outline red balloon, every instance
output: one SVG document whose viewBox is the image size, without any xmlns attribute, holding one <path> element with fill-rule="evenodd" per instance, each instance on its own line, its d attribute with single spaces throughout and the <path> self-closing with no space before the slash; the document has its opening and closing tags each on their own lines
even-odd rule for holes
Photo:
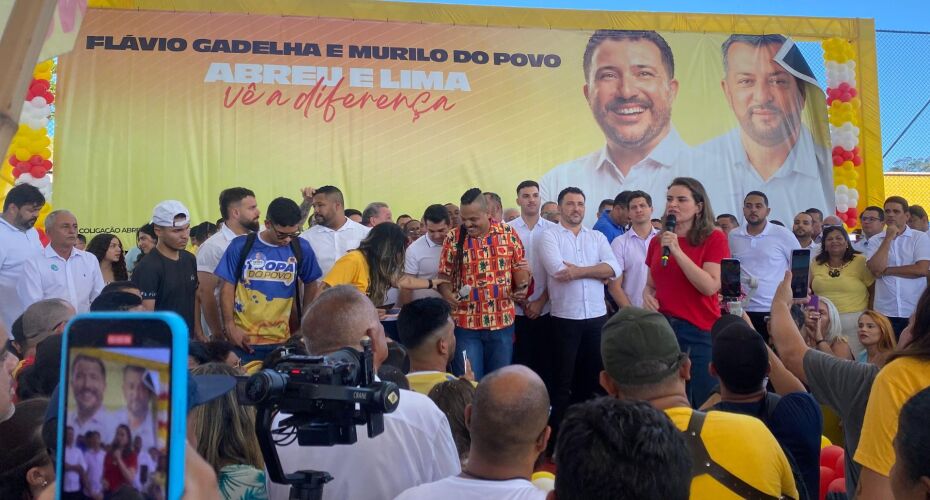
<svg viewBox="0 0 930 500">
<path fill-rule="evenodd" d="M 14 167 L 12 171 L 12 174 L 15 179 L 17 179 L 22 175 L 23 171 L 19 169 L 18 165 L 17 167 Z"/>
<path fill-rule="evenodd" d="M 847 91 L 850 87 L 850 85 L 846 82 L 844 82 L 839 85 L 838 89 L 843 91 Z"/>
<path fill-rule="evenodd" d="M 40 239 L 40 241 L 44 247 L 48 245 L 50 241 L 45 232 L 42 228 L 35 227 L 39 235 Z"/>
<path fill-rule="evenodd" d="M 829 486 L 832 481 L 836 478 L 835 473 L 832 468 L 824 466 L 820 466 L 820 483 L 818 499 L 820 500 L 824 500 Z"/>
<path fill-rule="evenodd" d="M 862 164 L 862 160 L 860 156 L 858 155 L 854 155 L 852 159 L 854 166 L 859 166 Z"/>
<path fill-rule="evenodd" d="M 42 161 L 42 157 L 38 155 L 34 155 L 29 159 L 29 163 L 33 165 L 40 165 Z"/>
<path fill-rule="evenodd" d="M 17 165 L 20 169 L 24 171 L 24 172 L 29 170 L 32 166 L 29 162 L 21 161 L 19 161 Z"/>
<path fill-rule="evenodd" d="M 45 92 L 42 96 L 46 100 L 47 104 L 51 104 L 53 103 L 55 99 L 54 95 L 49 92 Z"/>
<path fill-rule="evenodd" d="M 49 160 L 43 160 L 40 165 L 45 169 L 47 170 L 51 170 L 53 165 L 51 161 Z"/>
<path fill-rule="evenodd" d="M 32 176 L 34 178 L 38 179 L 44 177 L 46 173 L 46 170 L 40 166 L 33 166 L 29 171 L 29 172 Z"/>
<path fill-rule="evenodd" d="M 842 156 L 846 161 L 852 160 L 853 156 L 854 156 L 852 152 L 844 150 L 843 154 L 842 152 Z"/>
<path fill-rule="evenodd" d="M 851 88 L 849 91 L 849 93 L 851 96 L 852 97 L 856 97 L 857 95 L 857 91 L 855 88 Z"/>
<path fill-rule="evenodd" d="M 832 469 L 836 463 L 837 457 L 843 456 L 844 452 L 843 448 L 835 445 L 831 445 L 822 449 L 821 452 L 820 464 Z"/>
<path fill-rule="evenodd" d="M 833 165 L 836 166 L 841 166 L 844 161 L 843 157 L 839 155 L 835 155 L 831 158 L 833 158 Z"/>
<path fill-rule="evenodd" d="M 847 213 L 850 222 L 854 223 L 858 218 L 858 208 L 856 207 L 850 207 Z"/>
<path fill-rule="evenodd" d="M 835 97 L 827 95 L 829 96 L 826 98 L 826 102 L 828 106 L 832 105 L 834 98 Z"/>
<path fill-rule="evenodd" d="M 830 482 L 827 488 L 827 492 L 830 493 L 837 492 L 846 494 L 846 485 L 845 478 L 839 477 Z"/>
<path fill-rule="evenodd" d="M 11 155 L 8 161 L 10 165 L 15 167 L 18 163 L 18 159 L 14 156 L 16 155 Z"/>
<path fill-rule="evenodd" d="M 834 156 L 841 155 L 844 150 L 841 146 L 835 146 L 832 151 L 832 155 Z"/>
<path fill-rule="evenodd" d="M 838 478 L 845 478 L 845 455 L 838 458 L 836 463 L 834 467 L 834 471 L 836 472 Z M 845 489 L 845 482 L 844 487 Z"/>
<path fill-rule="evenodd" d="M 858 146 L 856 146 L 851 150 L 853 154 L 858 155 L 860 154 L 860 150 Z"/>
</svg>

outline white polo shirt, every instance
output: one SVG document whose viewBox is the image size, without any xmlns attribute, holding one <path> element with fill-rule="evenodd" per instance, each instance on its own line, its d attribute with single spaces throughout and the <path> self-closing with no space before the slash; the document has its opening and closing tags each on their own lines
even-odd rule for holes
<svg viewBox="0 0 930 500">
<path fill-rule="evenodd" d="M 219 230 L 205 241 L 198 250 L 196 256 L 198 272 L 214 273 L 231 241 L 238 236 L 230 229 L 225 224 L 221 224 Z"/>
<path fill-rule="evenodd" d="M 777 288 L 784 279 L 785 273 L 791 266 L 792 251 L 801 247 L 795 235 L 787 228 L 766 222 L 762 232 L 754 236 L 747 233 L 748 223 L 729 232 L 728 239 L 732 258 L 739 260 L 741 270 L 758 279 L 758 287 L 752 295 L 746 310 L 750 312 L 769 312 Z"/>
<path fill-rule="evenodd" d="M 644 239 L 639 237 L 632 228 L 622 235 L 615 238 L 611 244 L 611 248 L 621 270 L 620 275 L 622 279 L 622 288 L 634 307 L 643 307 L 642 295 L 649 275 L 649 269 L 645 262 L 647 252 L 651 239 L 661 231 L 653 227 Z"/>
<path fill-rule="evenodd" d="M 337 231 L 322 225 L 315 225 L 302 233 L 300 237 L 305 239 L 310 243 L 324 276 L 328 274 L 336 261 L 350 251 L 358 248 L 360 243 L 369 234 L 370 228 L 346 218 L 345 222 Z"/>
<path fill-rule="evenodd" d="M 459 474 L 461 470 L 459 458 L 446 416 L 427 396 L 411 391 L 400 389 L 400 403 L 395 411 L 384 415 L 384 433 L 369 439 L 364 426 L 357 426 L 357 442 L 352 445 L 339 445 L 332 447 L 302 447 L 295 441 L 285 446 L 276 446 L 284 474 L 303 469 L 327 471 L 335 478 L 324 486 L 323 500 L 372 500 L 391 499 L 409 488 Z M 269 500 L 288 500 L 290 486 L 272 482 L 269 476 L 267 483 Z M 272 425 L 276 428 L 285 415 L 279 414 Z M 364 472 L 364 478 L 360 478 L 360 472 Z"/>
<path fill-rule="evenodd" d="M 442 248 L 442 244 L 436 244 L 427 235 L 423 235 L 408 246 L 405 253 L 405 273 L 423 279 L 436 279 L 438 272 L 440 255 Z M 436 290 L 412 290 L 412 300 L 430 297 L 438 298 L 442 296 Z"/>
<path fill-rule="evenodd" d="M 582 226 L 577 235 L 560 224 L 543 232 L 537 243 L 536 253 L 547 275 L 547 283 L 551 305 L 551 315 L 558 318 L 580 320 L 600 317 L 607 314 L 603 283 L 597 279 L 577 279 L 565 282 L 556 280 L 552 275 L 566 267 L 565 262 L 581 267 L 593 266 L 602 263 L 608 264 L 613 270 L 613 278 L 621 274 L 621 269 L 605 236 L 601 232 Z"/>
<path fill-rule="evenodd" d="M 5 326 L 8 333 L 13 323 L 25 310 L 26 306 L 22 301 L 17 290 L 22 283 L 24 263 L 33 256 L 41 253 L 43 249 L 37 230 L 33 228 L 23 231 L 15 227 L 0 216 L 0 322 Z"/>
<path fill-rule="evenodd" d="M 876 279 L 875 286 L 874 309 L 883 314 L 890 317 L 907 318 L 915 311 L 918 300 L 927 286 L 927 278 L 912 279 L 892 276 L 883 276 Z M 910 265 L 922 260 L 930 260 L 930 236 L 925 233 L 908 228 L 894 239 L 889 249 L 888 262 L 888 267 Z M 866 255 L 871 260 L 886 236 L 884 232 L 874 236 L 870 239 Z"/>
<path fill-rule="evenodd" d="M 92 254 L 73 248 L 69 257 L 65 260 L 49 244 L 40 254 L 35 255 L 24 263 L 22 283 L 18 291 L 21 300 L 27 306 L 44 299 L 58 298 L 68 301 L 78 313 L 88 312 L 92 301 L 98 296 L 104 287 L 104 283 L 98 259 Z"/>
<path fill-rule="evenodd" d="M 534 282 L 533 293 L 527 300 L 536 300 L 543 294 L 546 289 L 547 283 L 547 276 L 544 269 L 535 254 L 536 241 L 541 233 L 558 225 L 540 217 L 531 230 L 521 216 L 508 223 L 517 233 L 525 249 L 525 258 L 530 266 Z M 543 315 L 550 313 L 551 305 L 547 302 L 540 313 Z M 521 306 L 515 304 L 516 315 L 521 316 L 525 316 Z"/>
</svg>

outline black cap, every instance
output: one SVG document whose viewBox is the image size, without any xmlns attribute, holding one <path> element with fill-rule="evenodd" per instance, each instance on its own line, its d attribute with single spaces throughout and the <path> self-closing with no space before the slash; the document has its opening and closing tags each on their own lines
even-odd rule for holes
<svg viewBox="0 0 930 500">
<path fill-rule="evenodd" d="M 738 394 L 748 394 L 758 391 L 769 369 L 768 349 L 761 335 L 741 318 L 730 314 L 725 314 L 715 322 L 711 330 L 712 344 L 712 362 L 722 384 L 729 390 Z"/>
</svg>

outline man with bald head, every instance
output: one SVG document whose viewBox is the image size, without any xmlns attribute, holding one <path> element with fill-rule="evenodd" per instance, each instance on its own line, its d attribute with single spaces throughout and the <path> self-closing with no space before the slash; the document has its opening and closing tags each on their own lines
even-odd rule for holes
<svg viewBox="0 0 930 500">
<path fill-rule="evenodd" d="M 33 255 L 23 263 L 21 284 L 17 288 L 18 294 L 24 305 L 28 306 L 43 299 L 57 298 L 67 300 L 78 313 L 88 312 L 92 301 L 100 294 L 104 284 L 98 260 L 94 255 L 76 248 L 78 229 L 78 223 L 75 216 L 67 210 L 57 210 L 48 214 L 45 221 L 45 229 L 51 243 L 40 252 Z"/>
<path fill-rule="evenodd" d="M 424 395 L 401 389 L 399 404 L 395 411 L 384 415 L 384 433 L 370 439 L 363 428 L 358 430 L 358 441 L 352 445 L 327 448 L 301 447 L 296 441 L 276 447 L 285 473 L 306 469 L 326 471 L 335 478 L 324 487 L 323 499 L 373 499 L 392 498 L 411 487 L 460 473 L 459 458 L 447 419 L 431 400 Z M 376 372 L 387 356 L 387 341 L 376 310 L 368 298 L 352 286 L 337 286 L 324 291 L 305 312 L 300 331 L 311 354 L 324 356 L 347 347 L 360 350 L 363 337 L 371 338 Z M 269 482 L 269 499 L 289 499 L 290 486 Z M 279 415 L 273 427 L 278 426 L 284 415 Z"/>
<path fill-rule="evenodd" d="M 499 369 L 485 376 L 477 388 L 473 402 L 465 408 L 465 421 L 471 435 L 471 447 L 468 461 L 460 475 L 412 488 L 397 497 L 400 500 L 413 500 L 443 498 L 451 500 L 482 499 L 544 499 L 547 493 L 536 488 L 530 481 L 537 458 L 546 448 L 551 429 L 547 424 L 549 409 L 549 397 L 543 381 L 529 368 L 518 364 Z"/>
</svg>

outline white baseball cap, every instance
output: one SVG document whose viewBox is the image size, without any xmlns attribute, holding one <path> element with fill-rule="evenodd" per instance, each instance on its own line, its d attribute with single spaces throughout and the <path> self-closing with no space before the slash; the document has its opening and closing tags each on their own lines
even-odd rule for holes
<svg viewBox="0 0 930 500">
<path fill-rule="evenodd" d="M 159 226 L 168 227 L 182 227 L 190 224 L 190 212 L 181 202 L 174 200 L 167 200 L 157 204 L 153 211 L 152 223 Z M 180 220 L 176 220 L 178 217 L 184 217 Z"/>
</svg>

